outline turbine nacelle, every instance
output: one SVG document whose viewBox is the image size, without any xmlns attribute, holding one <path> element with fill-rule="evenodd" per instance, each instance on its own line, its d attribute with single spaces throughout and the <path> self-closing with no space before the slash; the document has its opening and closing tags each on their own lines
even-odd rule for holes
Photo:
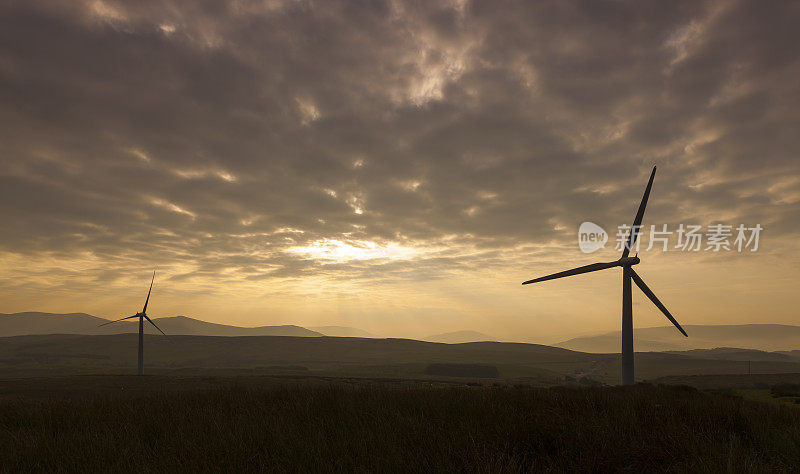
<svg viewBox="0 0 800 474">
<path fill-rule="evenodd" d="M 638 256 L 633 256 L 635 257 L 623 257 L 621 258 L 617 261 L 618 265 L 623 267 L 626 266 L 630 266 L 635 265 L 640 263 L 640 260 Z"/>
</svg>

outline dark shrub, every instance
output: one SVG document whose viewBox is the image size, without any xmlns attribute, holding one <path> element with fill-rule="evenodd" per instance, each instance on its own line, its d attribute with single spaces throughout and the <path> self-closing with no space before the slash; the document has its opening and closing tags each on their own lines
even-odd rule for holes
<svg viewBox="0 0 800 474">
<path fill-rule="evenodd" d="M 773 387 L 771 391 L 772 396 L 777 397 L 800 397 L 800 385 L 796 384 L 781 384 Z"/>
<path fill-rule="evenodd" d="M 592 379 L 588 377 L 583 377 L 578 380 L 578 381 L 581 385 L 590 386 L 599 386 L 604 385 L 604 384 L 598 381 Z"/>
<path fill-rule="evenodd" d="M 425 370 L 426 374 L 430 375 L 458 377 L 496 378 L 499 374 L 497 367 L 485 365 L 473 364 L 451 364 L 437 363 L 428 365 Z"/>
</svg>

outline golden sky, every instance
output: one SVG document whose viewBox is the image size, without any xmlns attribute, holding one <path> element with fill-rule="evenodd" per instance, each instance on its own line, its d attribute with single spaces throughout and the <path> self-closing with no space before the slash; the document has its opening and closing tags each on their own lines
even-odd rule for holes
<svg viewBox="0 0 800 474">
<path fill-rule="evenodd" d="M 616 260 L 616 227 L 632 221 L 652 166 L 659 166 L 644 222 L 675 230 L 681 224 L 762 226 L 758 251 L 683 251 L 678 249 L 642 251 L 637 271 L 682 324 L 800 323 L 796 312 L 800 209 L 798 11 L 790 2 L 759 4 L 755 2 L 425 2 L 112 2 L 11 2 L 0 10 L 0 311 L 84 312 L 108 318 L 134 314 L 143 302 L 152 269 L 158 268 L 149 313 L 155 317 L 185 315 L 209 321 L 249 326 L 282 324 L 354 326 L 380 335 L 417 337 L 468 328 L 502 339 L 550 343 L 576 335 L 616 330 L 620 327 L 621 271 L 616 269 L 523 287 L 523 280 L 588 263 Z M 611 234 L 606 248 L 589 255 L 578 250 L 577 231 L 583 221 L 597 222 Z M 634 290 L 635 326 L 669 324 L 641 294 Z"/>
</svg>

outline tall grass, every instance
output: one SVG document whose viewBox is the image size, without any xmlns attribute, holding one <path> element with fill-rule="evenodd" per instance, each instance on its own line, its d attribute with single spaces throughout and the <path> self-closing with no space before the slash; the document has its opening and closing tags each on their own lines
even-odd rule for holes
<svg viewBox="0 0 800 474">
<path fill-rule="evenodd" d="M 677 387 L 579 388 L 538 389 L 501 387 L 398 388 L 367 385 L 355 386 L 253 388 L 239 385 L 200 392 L 173 391 L 148 393 L 88 395 L 66 398 L 6 400 L 0 403 L 0 465 L 3 471 L 254 471 L 443 471 L 684 471 L 705 472 L 790 471 L 800 465 L 800 409 L 754 402 Z"/>
</svg>

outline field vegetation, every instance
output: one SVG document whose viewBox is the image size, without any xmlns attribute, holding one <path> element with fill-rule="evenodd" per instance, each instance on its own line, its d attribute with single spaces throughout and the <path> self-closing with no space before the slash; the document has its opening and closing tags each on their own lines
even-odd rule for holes
<svg viewBox="0 0 800 474">
<path fill-rule="evenodd" d="M 477 471 L 591 471 L 790 472 L 800 464 L 800 408 L 751 401 L 724 393 L 710 393 L 687 387 L 644 385 L 629 387 L 564 387 L 542 388 L 496 384 L 456 384 L 395 380 L 315 379 L 289 381 L 266 377 L 70 377 L 5 381 L 10 388 L 0 396 L 0 465 L 3 471 L 217 471 L 221 470 L 328 471 L 462 470 Z"/>
</svg>

